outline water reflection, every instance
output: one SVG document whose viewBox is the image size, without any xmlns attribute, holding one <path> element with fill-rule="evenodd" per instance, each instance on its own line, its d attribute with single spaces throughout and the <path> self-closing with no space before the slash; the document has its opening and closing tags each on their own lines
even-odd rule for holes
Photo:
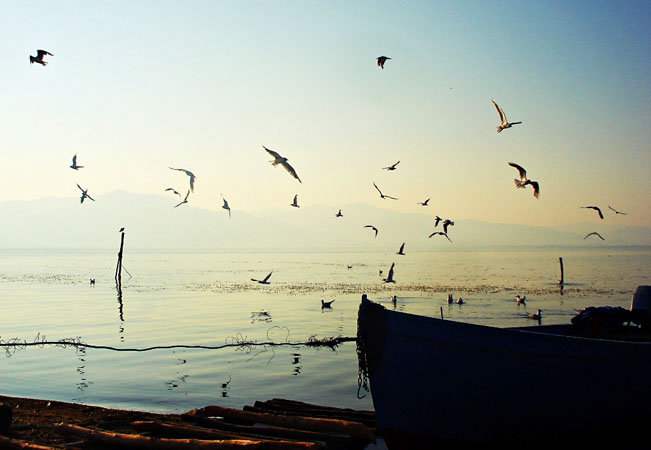
<svg viewBox="0 0 651 450">
<path fill-rule="evenodd" d="M 299 353 L 292 353 L 293 362 L 292 363 L 293 367 L 293 371 L 292 376 L 296 376 L 300 374 L 302 369 L 301 360 L 301 354 Z"/>
</svg>

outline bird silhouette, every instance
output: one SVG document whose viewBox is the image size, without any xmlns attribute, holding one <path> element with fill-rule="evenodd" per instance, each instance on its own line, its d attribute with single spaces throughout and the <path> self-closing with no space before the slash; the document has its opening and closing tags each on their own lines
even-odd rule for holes
<svg viewBox="0 0 651 450">
<path fill-rule="evenodd" d="M 80 203 L 84 204 L 83 203 L 86 198 L 87 198 L 93 201 L 95 201 L 89 194 L 88 196 L 88 191 L 87 189 L 83 189 L 78 183 L 77 186 L 82 192 L 81 198 L 80 199 Z"/>
<path fill-rule="evenodd" d="M 290 206 L 298 208 L 300 208 L 299 204 L 298 206 L 297 198 L 297 194 L 294 196 L 293 203 L 290 204 Z"/>
<path fill-rule="evenodd" d="M 170 188 L 165 189 L 165 191 L 171 191 L 175 194 L 179 196 L 179 199 L 181 199 L 183 198 L 181 193 L 177 191 L 173 188 L 169 187 Z"/>
<path fill-rule="evenodd" d="M 448 219 L 445 219 L 442 224 L 444 232 L 446 235 L 447 237 L 447 227 L 450 226 L 454 226 L 454 222 Z"/>
<path fill-rule="evenodd" d="M 300 182 L 302 182 L 293 167 L 288 163 L 288 159 L 282 156 L 278 153 L 264 146 L 262 147 L 275 159 L 269 162 L 275 167 L 280 163 L 289 173 L 291 175 Z"/>
<path fill-rule="evenodd" d="M 188 176 L 190 177 L 190 189 L 193 193 L 194 191 L 194 185 L 196 177 L 191 171 L 185 169 L 179 168 L 175 168 L 169 167 L 170 169 L 183 172 Z"/>
<path fill-rule="evenodd" d="M 267 285 L 271 283 L 268 281 L 271 276 L 273 272 L 270 272 L 264 279 L 260 280 L 252 278 L 251 277 L 251 281 L 254 281 L 260 284 L 265 284 Z"/>
<path fill-rule="evenodd" d="M 417 204 L 421 205 L 422 206 L 428 206 L 428 204 L 430 200 L 430 198 L 427 199 L 423 202 L 418 202 Z"/>
<path fill-rule="evenodd" d="M 335 302 L 335 300 L 332 300 L 328 302 L 327 302 L 322 299 L 321 302 L 321 306 L 323 310 L 325 308 L 330 309 L 332 304 L 333 303 Z"/>
<path fill-rule="evenodd" d="M 383 168 L 383 170 L 391 171 L 396 170 L 396 166 L 401 162 L 399 161 L 398 161 L 392 165 L 388 166 Z"/>
<path fill-rule="evenodd" d="M 515 184 L 517 188 L 525 188 L 526 185 L 531 185 L 534 191 L 533 193 L 535 198 L 539 198 L 540 189 L 538 181 L 533 181 L 528 179 L 526 175 L 526 170 L 518 164 L 509 161 L 508 165 L 517 169 L 519 174 L 520 179 L 514 179 Z"/>
<path fill-rule="evenodd" d="M 519 304 L 526 304 L 526 296 L 522 297 L 519 295 L 517 295 L 516 298 L 516 303 Z"/>
<path fill-rule="evenodd" d="M 517 124 L 521 124 L 523 122 L 515 122 L 509 123 L 507 120 L 506 116 L 501 107 L 498 106 L 496 102 L 493 99 L 492 101 L 496 108 L 499 114 L 501 123 L 497 128 L 497 133 L 499 133 L 503 130 L 507 128 L 509 128 L 513 125 Z"/>
<path fill-rule="evenodd" d="M 435 215 L 435 225 L 434 223 L 435 229 L 438 225 L 443 219 L 437 215 L 436 217 Z"/>
<path fill-rule="evenodd" d="M 382 199 L 389 198 L 389 199 L 398 200 L 397 198 L 383 194 L 381 190 L 378 187 L 374 181 L 373 184 L 375 188 L 379 193 Z"/>
<path fill-rule="evenodd" d="M 184 199 L 179 203 L 174 206 L 175 208 L 183 204 L 188 203 L 188 198 L 190 194 L 190 190 L 188 190 L 186 194 Z"/>
<path fill-rule="evenodd" d="M 451 242 L 452 242 L 447 233 L 443 232 L 432 232 L 428 237 L 430 238 L 436 235 L 440 235 L 444 236 Z"/>
<path fill-rule="evenodd" d="M 42 65 L 45 66 L 49 63 L 45 61 L 44 62 L 43 57 L 46 55 L 53 56 L 53 54 L 47 51 L 43 50 L 37 50 L 37 56 L 35 57 L 30 55 L 30 64 L 37 63 Z"/>
<path fill-rule="evenodd" d="M 601 239 L 601 240 L 605 240 L 599 233 L 595 232 L 590 232 L 583 238 L 584 240 L 588 238 L 590 236 L 594 235 Z"/>
<path fill-rule="evenodd" d="M 69 167 L 75 170 L 79 170 L 77 169 L 82 168 L 85 166 L 81 166 L 77 165 L 77 154 L 75 154 L 72 159 L 72 165 L 70 166 Z"/>
<path fill-rule="evenodd" d="M 393 279 L 394 273 L 394 269 L 395 263 L 392 263 L 389 270 L 388 276 L 382 280 L 386 283 L 395 283 L 395 280 Z"/>
<path fill-rule="evenodd" d="M 228 210 L 229 216 L 229 220 L 231 217 L 231 210 L 227 200 L 224 198 L 223 194 L 220 193 L 223 199 L 223 203 L 222 208 Z"/>
<path fill-rule="evenodd" d="M 539 310 L 538 308 L 537 313 L 529 313 L 528 316 L 531 319 L 536 320 L 539 322 L 541 321 L 542 317 L 542 312 L 540 308 Z"/>
<path fill-rule="evenodd" d="M 454 301 L 453 296 L 452 294 L 448 294 L 447 298 L 447 302 L 448 304 L 452 304 Z"/>
<path fill-rule="evenodd" d="M 608 208 L 615 212 L 616 214 L 627 215 L 627 213 L 622 212 L 615 209 L 609 205 L 608 204 Z"/>
<path fill-rule="evenodd" d="M 384 65 L 387 60 L 391 59 L 390 57 L 382 56 L 376 58 L 377 60 L 377 64 L 382 70 L 384 67 Z"/>
<path fill-rule="evenodd" d="M 405 255 L 404 251 L 405 243 L 403 242 L 398 252 L 396 252 L 396 254 L 401 255 Z"/>
<path fill-rule="evenodd" d="M 600 208 L 596 206 L 583 206 L 580 208 L 585 208 L 592 209 L 596 210 L 601 220 L 602 218 L 602 221 L 604 217 Z"/>
<path fill-rule="evenodd" d="M 336 213 L 335 217 L 343 217 L 343 215 L 341 209 L 338 209 L 340 210 Z"/>
<path fill-rule="evenodd" d="M 371 225 L 366 225 L 363 227 L 368 228 L 372 228 L 370 229 L 374 230 L 375 234 L 375 238 L 376 238 L 378 233 L 378 229 L 375 226 Z"/>
<path fill-rule="evenodd" d="M 121 234 L 125 229 L 125 227 L 121 227 L 119 231 Z"/>
</svg>

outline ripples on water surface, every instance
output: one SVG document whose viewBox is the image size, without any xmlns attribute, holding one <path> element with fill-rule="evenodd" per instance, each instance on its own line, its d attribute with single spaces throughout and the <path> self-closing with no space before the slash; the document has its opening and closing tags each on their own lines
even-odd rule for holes
<svg viewBox="0 0 651 450">
<path fill-rule="evenodd" d="M 379 252 L 239 252 L 125 251 L 124 266 L 133 277 L 123 274 L 122 304 L 118 301 L 114 279 L 116 251 L 61 250 L 0 250 L 1 341 L 20 340 L 79 338 L 85 343 L 126 348 L 173 345 L 217 345 L 238 341 L 304 342 L 311 337 L 356 336 L 357 310 L 362 292 L 391 309 L 390 296 L 398 295 L 396 310 L 439 317 L 442 308 L 447 319 L 498 326 L 534 325 L 525 312 L 543 309 L 543 324 L 567 323 L 579 308 L 606 305 L 629 307 L 636 285 L 650 284 L 651 249 L 605 249 L 520 249 L 493 251 L 408 252 L 405 256 Z M 370 398 L 357 399 L 357 361 L 354 343 L 345 343 L 336 349 L 289 346 L 236 347 L 218 350 L 168 349 L 137 353 L 92 349 L 31 347 L 17 351 L 1 361 L 2 394 L 36 397 L 128 408 L 178 412 L 209 404 L 239 407 L 257 400 L 279 397 L 357 409 L 372 409 Z M 391 263 L 395 261 L 395 285 L 382 284 L 379 269 L 386 275 Z M 562 296 L 559 289 L 559 255 L 564 259 L 566 284 Z M 464 305 L 446 305 L 447 293 L 464 298 Z M 258 285 L 249 279 L 265 277 L 272 270 L 271 286 Z M 321 299 L 337 299 L 330 310 L 321 310 Z M 515 305 L 515 294 L 527 295 L 527 306 Z M 96 286 L 89 286 L 89 278 L 96 278 Z"/>
</svg>

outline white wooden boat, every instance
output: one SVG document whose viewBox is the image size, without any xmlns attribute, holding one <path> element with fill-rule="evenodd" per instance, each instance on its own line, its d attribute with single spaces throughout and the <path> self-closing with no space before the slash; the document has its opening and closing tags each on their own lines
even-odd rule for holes
<svg viewBox="0 0 651 450">
<path fill-rule="evenodd" d="M 637 433 L 648 441 L 648 427 L 651 422 L 651 343 L 647 341 L 618 339 L 581 338 L 573 325 L 556 325 L 515 328 L 499 328 L 463 323 L 388 310 L 364 296 L 359 309 L 358 337 L 361 371 L 367 375 L 380 429 L 386 433 L 389 447 L 418 448 L 426 440 L 430 446 L 433 440 L 456 444 L 497 443 L 529 447 L 572 442 L 586 443 L 591 440 L 602 444 L 608 439 L 622 443 Z"/>
</svg>

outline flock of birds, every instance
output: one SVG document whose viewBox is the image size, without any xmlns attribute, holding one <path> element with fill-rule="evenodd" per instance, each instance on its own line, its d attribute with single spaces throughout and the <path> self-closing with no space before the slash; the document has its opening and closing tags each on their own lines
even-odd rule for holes
<svg viewBox="0 0 651 450">
<path fill-rule="evenodd" d="M 519 178 L 513 179 L 517 189 L 525 189 L 528 185 L 532 187 L 534 196 L 537 200 L 540 195 L 540 182 L 528 179 L 526 169 L 520 165 L 513 162 L 507 164 L 517 170 Z M 269 148 L 262 146 L 265 151 L 273 158 L 270 162 L 273 167 L 281 166 L 295 179 L 300 183 L 302 182 L 296 170 L 290 164 L 288 158 Z M 190 195 L 194 190 L 196 177 L 194 173 L 187 169 L 168 167 L 172 170 L 182 172 L 189 177 L 189 187 L 185 195 L 171 187 L 164 189 L 179 197 L 179 203 L 175 204 L 175 208 L 187 203 Z M 448 234 L 448 227 L 455 225 L 451 219 L 443 219 L 437 215 L 434 219 L 435 229 L 441 222 L 443 231 L 434 231 L 427 237 L 443 236 L 452 242 Z M 493 99 L 492 101 L 499 115 L 500 124 L 496 127 L 498 133 L 515 125 L 522 124 L 522 121 L 509 122 L 503 110 Z M 39 49 L 36 56 L 29 56 L 30 64 L 36 63 L 45 66 L 49 63 L 42 58 L 46 56 L 55 56 L 48 51 Z M 382 279 L 384 283 L 395 283 L 394 274 L 395 263 L 391 263 L 387 277 Z M 398 200 L 398 198 L 384 193 L 373 180 L 373 185 L 382 199 Z M 85 199 L 96 201 L 88 194 L 88 190 L 77 184 L 82 194 L 80 200 L 83 205 Z M 385 56 L 376 57 L 378 67 L 384 70 L 384 64 L 392 58 Z M 269 280 L 273 272 L 270 272 L 264 279 L 252 279 L 250 280 L 264 285 L 270 284 Z M 70 168 L 77 171 L 85 166 L 77 165 L 77 154 L 74 154 Z M 581 208 L 593 209 L 598 213 L 600 220 L 605 218 L 599 206 L 582 206 Z M 391 172 L 397 170 L 400 160 L 381 169 Z M 231 218 L 231 209 L 227 201 L 221 193 L 223 203 L 222 208 L 227 211 Z M 597 232 L 589 232 L 583 239 L 594 236 L 602 240 L 606 239 Z M 529 314 L 530 319 L 541 320 L 541 309 L 535 314 Z M 370 224 L 363 227 L 372 229 L 376 238 L 379 232 L 378 228 Z M 300 208 L 298 201 L 298 194 L 296 194 L 290 206 Z M 618 215 L 626 215 L 626 213 L 619 211 L 609 205 L 607 207 Z M 402 244 L 396 255 L 404 255 L 405 242 Z M 426 207 L 429 205 L 430 198 L 416 204 Z M 518 304 L 525 304 L 525 297 L 518 296 L 516 300 Z M 330 308 L 331 302 L 322 301 L 322 308 Z M 340 208 L 334 217 L 340 218 L 344 216 Z M 454 302 L 451 293 L 448 297 L 448 304 Z M 459 297 L 455 303 L 462 304 L 463 300 Z M 395 302 L 396 296 L 391 298 Z"/>
</svg>

